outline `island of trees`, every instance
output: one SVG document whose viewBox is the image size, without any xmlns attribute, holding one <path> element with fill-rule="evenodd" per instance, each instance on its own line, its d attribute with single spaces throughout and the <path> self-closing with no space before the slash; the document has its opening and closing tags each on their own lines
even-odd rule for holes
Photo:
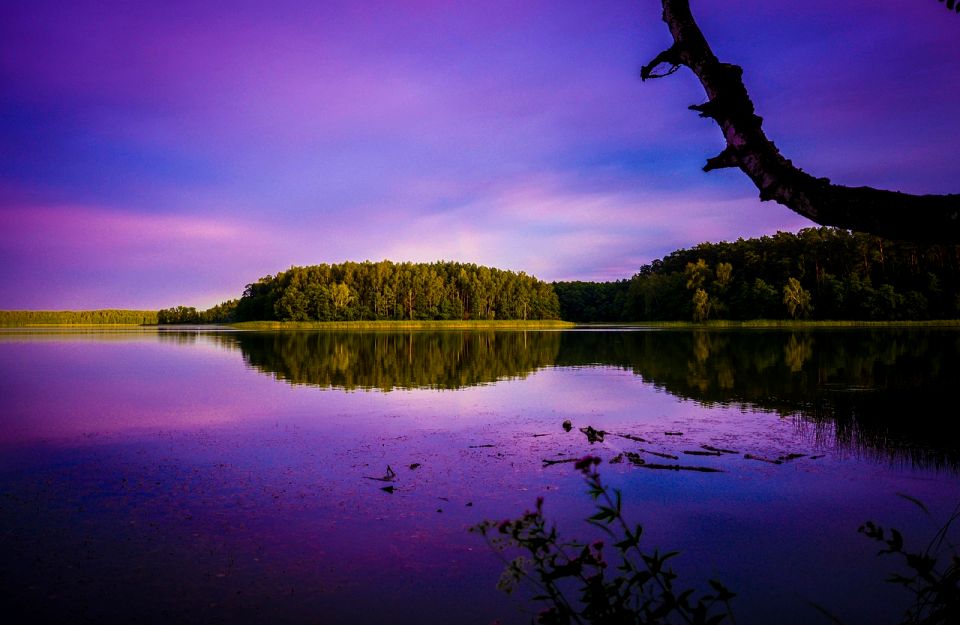
<svg viewBox="0 0 960 625">
<path fill-rule="evenodd" d="M 247 286 L 241 298 L 206 311 L 183 307 L 161 310 L 158 315 L 161 323 L 184 323 L 230 321 L 343 321 L 366 320 L 542 320 L 559 318 L 559 301 L 551 285 L 526 274 L 458 262 L 413 263 L 384 262 L 350 262 L 291 268 L 274 276 L 268 275 Z"/>
</svg>

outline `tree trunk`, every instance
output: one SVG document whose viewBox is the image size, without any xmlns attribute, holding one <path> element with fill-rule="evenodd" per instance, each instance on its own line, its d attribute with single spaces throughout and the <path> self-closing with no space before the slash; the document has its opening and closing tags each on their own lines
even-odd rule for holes
<svg viewBox="0 0 960 625">
<path fill-rule="evenodd" d="M 688 107 L 716 121 L 724 136 L 727 146 L 720 154 L 707 160 L 704 171 L 732 167 L 740 168 L 758 188 L 761 201 L 774 200 L 819 224 L 870 233 L 894 239 L 947 243 L 960 243 L 960 194 L 934 195 L 914 195 L 865 187 L 849 187 L 831 184 L 828 179 L 811 176 L 784 158 L 762 130 L 762 119 L 757 116 L 742 79 L 742 67 L 718 61 L 690 13 L 689 0 L 662 0 L 663 16 L 675 42 L 641 69 L 641 80 L 661 78 L 674 72 L 680 66 L 686 66 L 697 76 L 708 98 L 707 103 Z M 657 69 L 666 64 L 670 69 L 658 74 Z"/>
</svg>

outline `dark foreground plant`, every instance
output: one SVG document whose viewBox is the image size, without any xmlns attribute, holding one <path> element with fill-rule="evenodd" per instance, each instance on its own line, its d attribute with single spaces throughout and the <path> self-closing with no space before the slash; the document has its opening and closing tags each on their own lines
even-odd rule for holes
<svg viewBox="0 0 960 625">
<path fill-rule="evenodd" d="M 888 581 L 902 586 L 911 592 L 914 598 L 901 621 L 901 625 L 955 625 L 960 622 L 960 554 L 947 537 L 952 524 L 960 517 L 960 505 L 921 551 L 906 550 L 901 533 L 895 529 L 886 530 L 871 521 L 866 522 L 858 531 L 886 546 L 877 555 L 890 555 L 900 558 L 909 571 L 906 575 L 895 573 L 888 577 Z M 929 516 L 929 511 L 923 503 L 911 497 L 904 497 L 913 502 Z"/>
<path fill-rule="evenodd" d="M 718 581 L 710 580 L 712 592 L 696 598 L 694 589 L 681 589 L 674 586 L 677 576 L 667 563 L 677 552 L 644 551 L 640 545 L 643 527 L 630 525 L 622 515 L 621 491 L 604 486 L 597 470 L 600 458 L 586 456 L 574 465 L 585 477 L 589 494 L 596 502 L 596 513 L 587 520 L 611 537 L 615 557 L 609 563 L 604 555 L 605 544 L 601 540 L 588 544 L 561 540 L 554 525 L 548 525 L 542 511 L 543 499 L 538 497 L 535 509 L 514 520 L 486 521 L 470 529 L 481 534 L 498 553 L 517 549 L 524 554 L 508 562 L 498 587 L 510 594 L 524 579 L 538 590 L 533 599 L 547 604 L 537 617 L 536 622 L 545 625 L 593 624 L 598 625 L 687 623 L 693 625 L 716 625 L 728 618 L 733 622 L 729 601 L 735 595 Z"/>
</svg>

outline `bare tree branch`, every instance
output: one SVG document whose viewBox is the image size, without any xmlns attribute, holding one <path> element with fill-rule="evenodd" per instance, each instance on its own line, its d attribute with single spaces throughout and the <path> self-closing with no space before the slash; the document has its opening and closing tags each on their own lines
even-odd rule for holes
<svg viewBox="0 0 960 625">
<path fill-rule="evenodd" d="M 934 195 L 914 195 L 865 187 L 849 187 L 831 184 L 828 179 L 810 176 L 784 157 L 762 131 L 762 119 L 755 114 L 754 107 L 742 79 L 742 67 L 718 61 L 691 14 L 688 0 L 662 0 L 663 16 L 675 42 L 641 69 L 642 80 L 664 77 L 681 65 L 689 68 L 699 79 L 708 99 L 707 103 L 690 106 L 703 117 L 712 118 L 720 128 L 728 145 L 718 156 L 708 159 L 704 171 L 735 166 L 749 177 L 759 190 L 761 200 L 774 200 L 819 224 L 871 233 L 890 238 L 930 242 L 960 243 L 960 194 Z M 669 65 L 669 71 L 658 73 L 658 67 Z"/>
</svg>

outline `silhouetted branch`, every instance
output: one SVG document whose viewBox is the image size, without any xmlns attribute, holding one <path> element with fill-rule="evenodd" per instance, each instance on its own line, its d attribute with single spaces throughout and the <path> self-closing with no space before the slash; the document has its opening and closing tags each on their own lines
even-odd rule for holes
<svg viewBox="0 0 960 625">
<path fill-rule="evenodd" d="M 762 130 L 762 119 L 755 114 L 754 107 L 742 79 L 742 67 L 718 61 L 694 19 L 687 0 L 662 0 L 663 16 L 675 42 L 641 69 L 641 78 L 645 80 L 669 75 L 681 65 L 688 67 L 698 77 L 708 98 L 708 102 L 689 107 L 715 121 L 723 133 L 727 146 L 719 155 L 707 161 L 704 171 L 735 166 L 749 177 L 759 190 L 761 200 L 774 200 L 819 224 L 866 232 L 895 239 L 949 243 L 960 243 L 960 195 L 915 195 L 866 187 L 849 187 L 831 184 L 828 179 L 812 177 L 783 156 Z M 657 72 L 657 67 L 670 65 L 667 72 Z"/>
</svg>

